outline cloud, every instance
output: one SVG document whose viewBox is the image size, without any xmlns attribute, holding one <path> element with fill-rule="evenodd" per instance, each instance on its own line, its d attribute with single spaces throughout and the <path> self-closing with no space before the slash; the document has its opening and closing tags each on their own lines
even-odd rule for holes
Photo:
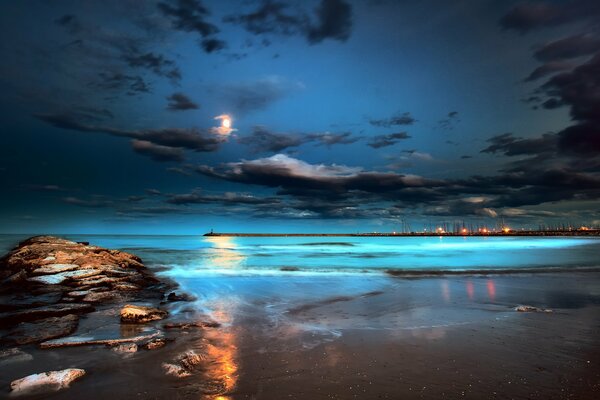
<svg viewBox="0 0 600 400">
<path fill-rule="evenodd" d="M 383 172 L 364 171 L 360 168 L 341 165 L 310 164 L 283 154 L 278 154 L 271 157 L 225 164 L 220 170 L 205 166 L 196 167 L 196 171 L 204 175 L 239 183 L 246 183 L 271 187 L 279 187 L 285 190 L 307 191 L 316 190 L 325 192 L 329 195 L 337 195 L 344 196 L 351 191 L 378 192 L 395 192 L 400 191 L 404 188 L 416 188 L 428 185 L 433 185 L 438 181 L 428 180 L 417 176 Z"/>
<path fill-rule="evenodd" d="M 174 61 L 166 59 L 162 55 L 149 52 L 144 54 L 138 54 L 124 55 L 124 58 L 128 65 L 135 68 L 145 68 L 153 71 L 156 75 L 166 77 L 177 83 L 181 78 L 181 74 L 179 68 L 175 66 Z"/>
<path fill-rule="evenodd" d="M 216 203 L 226 205 L 266 205 L 273 206 L 279 204 L 281 201 L 274 197 L 269 197 L 265 198 L 257 197 L 251 194 L 245 193 L 228 192 L 216 194 L 208 194 L 204 193 L 199 189 L 197 189 L 191 193 L 170 195 L 166 202 L 173 204 L 179 205 L 200 204 L 205 204 Z"/>
<path fill-rule="evenodd" d="M 155 144 L 149 141 L 136 139 L 131 142 L 133 150 L 137 153 L 151 157 L 154 161 L 165 162 L 173 161 L 180 162 L 184 160 L 184 152 L 182 148 L 165 146 Z"/>
<path fill-rule="evenodd" d="M 382 135 L 378 135 L 371 138 L 367 144 L 371 147 L 376 149 L 393 145 L 397 143 L 401 140 L 408 139 L 412 137 L 405 132 L 400 132 L 396 133 Z"/>
<path fill-rule="evenodd" d="M 460 121 L 459 117 L 459 113 L 457 111 L 453 111 L 448 113 L 446 117 L 438 121 L 438 127 L 443 130 L 452 130 Z"/>
<path fill-rule="evenodd" d="M 487 140 L 490 145 L 482 150 L 480 151 L 483 153 L 501 153 L 508 156 L 528 155 L 552 152 L 556 150 L 557 139 L 555 134 L 545 134 L 537 138 L 529 138 L 527 139 L 516 137 L 511 133 L 500 134 Z"/>
<path fill-rule="evenodd" d="M 139 75 L 128 75 L 116 72 L 114 73 L 110 73 L 100 72 L 97 76 L 97 80 L 91 82 L 89 86 L 96 88 L 107 90 L 126 91 L 126 95 L 133 95 L 146 93 L 150 93 L 151 91 L 149 84 Z"/>
<path fill-rule="evenodd" d="M 536 29 L 545 28 L 562 25 L 573 21 L 591 19 L 597 20 L 600 16 L 600 3 L 594 0 L 571 0 L 560 2 L 539 1 L 525 2 L 517 5 L 501 18 L 500 25 L 505 29 L 510 29 L 515 30 L 523 34 Z"/>
<path fill-rule="evenodd" d="M 351 132 L 336 133 L 324 132 L 303 134 L 287 133 L 279 133 L 273 132 L 262 126 L 254 126 L 251 135 L 244 136 L 238 139 L 238 143 L 249 146 L 255 153 L 266 152 L 270 152 L 277 153 L 289 148 L 300 146 L 307 143 L 315 143 L 319 145 L 331 146 L 335 145 L 350 144 L 356 142 L 361 137 L 353 137 Z"/>
<path fill-rule="evenodd" d="M 255 126 L 250 135 L 244 136 L 238 139 L 238 143 L 249 146 L 256 153 L 268 151 L 271 152 L 279 152 L 288 148 L 299 146 L 306 142 L 306 138 L 304 136 L 295 134 L 287 134 L 271 132 L 263 126 Z"/>
<path fill-rule="evenodd" d="M 198 152 L 209 152 L 216 151 L 225 140 L 223 137 L 212 135 L 194 128 L 170 128 L 138 130 L 126 130 L 117 128 L 88 125 L 82 123 L 74 119 L 70 115 L 50 114 L 36 114 L 37 118 L 55 127 L 62 129 L 86 132 L 105 133 L 114 136 L 125 137 L 150 142 L 156 145 L 181 148 Z"/>
<path fill-rule="evenodd" d="M 247 31 L 256 35 L 271 34 L 278 34 L 288 36 L 295 35 L 303 32 L 308 23 L 308 17 L 297 11 L 295 13 L 291 12 L 287 12 L 289 5 L 285 3 L 277 1 L 266 0 L 253 11 L 246 14 L 241 14 L 231 15 L 224 18 L 224 22 L 241 25 Z"/>
<path fill-rule="evenodd" d="M 303 86 L 298 83 L 292 83 L 283 78 L 276 76 L 270 76 L 256 81 L 227 84 L 219 86 L 214 88 L 217 94 L 232 112 L 238 115 L 266 109 L 267 107 L 283 98 L 294 91 L 299 89 Z"/>
<path fill-rule="evenodd" d="M 535 51 L 534 56 L 539 61 L 545 62 L 570 59 L 592 54 L 600 50 L 600 38 L 594 35 L 588 34 L 579 34 L 548 43 Z"/>
<path fill-rule="evenodd" d="M 405 112 L 401 114 L 399 113 L 389 118 L 381 119 L 373 119 L 369 120 L 369 123 L 374 126 L 381 127 L 387 127 L 385 128 L 397 126 L 413 125 L 416 121 L 409 112 Z"/>
<path fill-rule="evenodd" d="M 525 80 L 525 82 L 531 82 L 555 73 L 563 71 L 572 69 L 575 65 L 570 62 L 560 61 L 552 61 L 542 65 L 538 67 L 533 71 L 530 74 Z M 532 96 L 527 100 L 539 100 L 539 96 Z"/>
<path fill-rule="evenodd" d="M 168 102 L 167 109 L 171 111 L 183 111 L 188 110 L 199 109 L 199 106 L 184 94 L 178 92 L 171 95 L 167 97 Z"/>
<path fill-rule="evenodd" d="M 348 2 L 341 0 L 321 0 L 312 17 L 307 13 L 298 9 L 290 11 L 290 7 L 286 3 L 279 1 L 265 0 L 254 10 L 248 13 L 241 13 L 225 17 L 224 22 L 240 25 L 247 31 L 255 35 L 262 35 L 303 36 L 309 44 L 317 44 L 329 39 L 345 42 L 350 37 L 352 29 L 352 7 Z"/>
<path fill-rule="evenodd" d="M 199 34 L 201 38 L 200 43 L 205 52 L 210 53 L 220 50 L 226 47 L 225 42 L 212 37 L 220 31 L 217 26 L 207 21 L 210 14 L 209 10 L 198 0 L 175 0 L 170 1 L 160 2 L 157 4 L 158 8 L 163 14 L 171 19 L 172 26 L 176 29 L 186 32 L 193 32 Z"/>
<path fill-rule="evenodd" d="M 351 132 L 332 133 L 330 132 L 320 132 L 318 133 L 311 133 L 306 135 L 307 141 L 315 141 L 319 144 L 327 146 L 331 146 L 341 144 L 351 144 L 361 139 L 361 137 L 356 136 L 352 136 Z"/>
<path fill-rule="evenodd" d="M 317 19 L 317 24 L 309 28 L 307 36 L 309 43 L 314 44 L 319 43 L 326 39 L 334 39 L 340 41 L 345 41 L 350 37 L 352 25 L 352 9 L 351 5 L 344 1 L 340 0 L 322 0 L 316 11 Z"/>
</svg>

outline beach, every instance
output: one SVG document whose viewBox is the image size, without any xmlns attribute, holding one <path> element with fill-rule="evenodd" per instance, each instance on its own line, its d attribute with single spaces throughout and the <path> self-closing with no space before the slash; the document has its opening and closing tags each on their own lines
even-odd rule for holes
<svg viewBox="0 0 600 400">
<path fill-rule="evenodd" d="M 200 312 L 220 324 L 218 328 L 182 329 L 168 335 L 175 340 L 161 348 L 123 356 L 104 346 L 91 346 L 45 349 L 23 345 L 22 350 L 32 356 L 32 360 L 0 364 L 2 395 L 8 397 L 7 385 L 13 380 L 37 372 L 67 368 L 84 368 L 88 373 L 65 390 L 29 398 L 94 398 L 266 399 L 437 398 L 594 399 L 600 395 L 600 271 L 592 270 L 564 272 L 538 270 L 519 273 L 499 271 L 416 276 L 402 273 L 388 274 L 388 265 L 379 272 L 309 273 L 298 264 L 284 271 L 243 269 L 236 248 L 227 246 L 231 254 L 210 244 L 193 262 L 204 259 L 204 268 L 186 268 L 175 260 L 190 259 L 190 254 L 138 248 L 148 266 L 161 275 L 176 280 L 183 290 L 198 297 L 194 302 L 173 303 L 168 310 L 176 319 Z M 192 375 L 181 379 L 166 375 L 163 364 L 191 349 L 202 355 L 202 363 Z M 108 311 L 103 329 L 127 337 L 140 332 L 124 330 Z M 533 307 L 528 313 L 515 310 L 521 304 Z M 133 243 L 133 238 L 103 240 Z M 225 270 L 218 274 L 214 268 L 219 262 Z M 185 245 L 185 252 L 199 253 Z M 79 329 L 86 331 L 85 319 Z M 516 261 L 512 267 L 525 267 Z"/>
</svg>

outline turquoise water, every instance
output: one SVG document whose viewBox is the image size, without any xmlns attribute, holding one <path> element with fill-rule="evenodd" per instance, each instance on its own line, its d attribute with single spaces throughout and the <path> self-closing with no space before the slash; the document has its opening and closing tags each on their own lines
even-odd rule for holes
<svg viewBox="0 0 600 400">
<path fill-rule="evenodd" d="M 317 237 L 277 237 L 273 238 L 243 237 L 163 236 L 120 235 L 65 235 L 70 239 L 89 242 L 96 245 L 124 250 L 139 255 L 149 267 L 158 266 L 168 267 L 166 274 L 174 277 L 187 278 L 210 275 L 232 275 L 236 276 L 259 275 L 342 273 L 346 274 L 363 273 L 379 273 L 389 270 L 425 271 L 445 270 L 458 271 L 481 270 L 497 270 L 533 268 L 597 267 L 600 253 L 600 238 L 554 237 Z M 0 250 L 5 252 L 25 236 L 0 235 Z"/>
</svg>

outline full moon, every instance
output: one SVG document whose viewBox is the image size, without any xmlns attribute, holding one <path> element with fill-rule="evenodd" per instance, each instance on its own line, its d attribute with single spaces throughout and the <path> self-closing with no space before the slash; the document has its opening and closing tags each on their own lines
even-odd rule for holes
<svg viewBox="0 0 600 400">
<path fill-rule="evenodd" d="M 232 120 L 230 118 L 226 117 L 224 119 L 223 117 L 221 124 L 222 122 L 222 127 L 227 128 L 227 129 L 231 128 L 232 122 Z"/>
</svg>

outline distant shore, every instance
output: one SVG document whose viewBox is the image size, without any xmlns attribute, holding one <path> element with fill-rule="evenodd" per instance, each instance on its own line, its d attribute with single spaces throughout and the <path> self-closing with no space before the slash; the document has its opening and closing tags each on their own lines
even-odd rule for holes
<svg viewBox="0 0 600 400">
<path fill-rule="evenodd" d="M 489 236 L 498 237 L 517 237 L 530 236 L 534 237 L 555 236 L 600 236 L 600 229 L 590 229 L 586 230 L 558 230 L 536 231 L 523 231 L 519 230 L 478 232 L 407 232 L 388 232 L 348 233 L 224 233 L 210 232 L 203 235 L 209 237 L 437 237 L 441 236 L 460 237 L 466 237 L 470 236 L 477 237 L 485 237 Z"/>
</svg>

